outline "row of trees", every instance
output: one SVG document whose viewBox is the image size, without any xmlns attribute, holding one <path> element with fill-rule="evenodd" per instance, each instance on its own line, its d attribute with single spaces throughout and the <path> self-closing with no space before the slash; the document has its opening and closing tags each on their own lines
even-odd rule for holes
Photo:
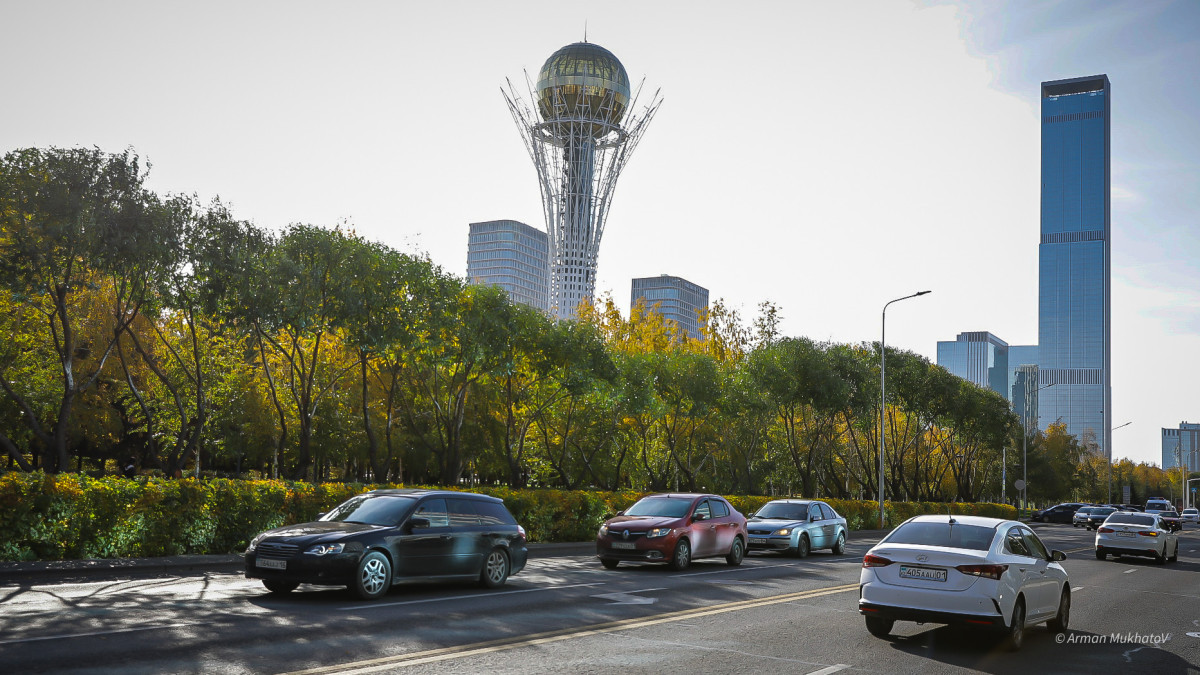
<svg viewBox="0 0 1200 675">
<path fill-rule="evenodd" d="M 96 149 L 28 149 L 7 153 L 0 167 L 0 440 L 12 468 L 54 471 L 220 472 L 310 479 L 452 484 L 465 480 L 526 486 L 715 490 L 731 493 L 797 492 L 847 498 L 876 495 L 879 428 L 878 344 L 831 344 L 778 335 L 778 310 L 767 304 L 750 324 L 718 302 L 705 319 L 703 340 L 686 339 L 656 313 L 639 306 L 625 319 L 610 300 L 582 309 L 578 321 L 559 322 L 508 300 L 500 289 L 469 285 L 428 261 L 363 239 L 349 229 L 295 225 L 275 234 L 237 219 L 219 201 L 201 206 L 193 196 L 159 196 L 144 188 L 146 170 L 133 152 L 111 155 Z M 1002 397 L 964 381 L 912 353 L 889 350 L 886 476 L 888 495 L 916 500 L 999 498 L 1002 448 L 1020 448 L 1020 428 Z M 1091 460 L 1060 426 L 1030 440 L 1030 495 L 1053 497 L 1088 487 Z M 1010 450 L 1009 479 L 1020 465 Z"/>
</svg>

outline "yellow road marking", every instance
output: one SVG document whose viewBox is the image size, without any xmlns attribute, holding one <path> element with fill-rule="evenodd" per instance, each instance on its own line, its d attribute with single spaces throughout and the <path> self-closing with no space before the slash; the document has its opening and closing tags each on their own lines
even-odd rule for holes
<svg viewBox="0 0 1200 675">
<path fill-rule="evenodd" d="M 855 583 L 750 600 L 727 603 L 710 607 L 686 610 L 644 618 L 626 619 L 584 627 L 544 632 L 521 638 L 506 638 L 459 646 L 443 648 L 297 671 L 286 675 L 314 675 L 367 673 L 399 667 L 417 665 L 487 654 L 522 647 L 535 646 L 589 636 L 657 625 L 661 624 L 778 604 L 856 590 L 860 585 Z"/>
</svg>

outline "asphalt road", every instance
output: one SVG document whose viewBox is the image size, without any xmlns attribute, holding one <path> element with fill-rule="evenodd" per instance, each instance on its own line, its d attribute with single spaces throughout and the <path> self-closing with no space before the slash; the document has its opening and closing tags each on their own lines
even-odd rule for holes
<svg viewBox="0 0 1200 675">
<path fill-rule="evenodd" d="M 1034 525 L 1049 546 L 1066 551 L 1074 598 L 1069 633 L 1059 639 L 1042 627 L 1032 628 L 1022 652 L 1009 653 L 989 634 L 899 622 L 890 641 L 870 637 L 856 608 L 860 556 L 875 541 L 854 537 L 843 557 L 820 551 L 805 559 L 753 554 L 739 567 L 727 567 L 723 560 L 699 561 L 683 574 L 658 566 L 626 565 L 607 571 L 587 554 L 536 558 L 502 589 L 491 591 L 472 586 L 429 585 L 397 587 L 383 600 L 368 604 L 351 599 L 344 590 L 305 586 L 284 598 L 267 595 L 259 583 L 228 573 L 59 583 L 22 581 L 0 585 L 0 666 L 5 672 L 210 673 L 353 673 L 405 671 L 418 673 L 575 672 L 833 673 L 838 672 L 925 673 L 960 672 L 1200 673 L 1200 531 L 1190 526 L 1181 538 L 1180 561 L 1159 566 L 1149 559 L 1094 560 L 1090 533 L 1064 525 Z"/>
</svg>

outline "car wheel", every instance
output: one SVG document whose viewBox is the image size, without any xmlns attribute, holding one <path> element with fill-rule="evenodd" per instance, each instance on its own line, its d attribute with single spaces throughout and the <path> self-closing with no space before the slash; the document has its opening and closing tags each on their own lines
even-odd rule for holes
<svg viewBox="0 0 1200 675">
<path fill-rule="evenodd" d="M 675 570 L 680 571 L 687 569 L 691 561 L 691 554 L 690 545 L 687 540 L 681 539 L 677 544 L 674 550 L 670 564 L 670 567 Z"/>
<path fill-rule="evenodd" d="M 1066 633 L 1069 624 L 1070 604 L 1070 590 L 1065 584 L 1060 599 L 1058 611 L 1055 617 L 1048 621 L 1047 625 L 1050 631 L 1054 633 Z"/>
<path fill-rule="evenodd" d="M 504 584 L 509 574 L 509 563 L 507 555 L 502 549 L 496 548 L 491 551 L 486 558 L 480 574 L 480 584 L 487 588 L 497 588 Z"/>
<path fill-rule="evenodd" d="M 617 569 L 617 565 L 621 564 L 621 560 L 614 560 L 611 558 L 600 558 L 600 564 L 604 565 L 604 569 L 609 570 L 613 570 Z"/>
<path fill-rule="evenodd" d="M 807 557 L 810 551 L 810 545 L 806 534 L 801 534 L 799 538 L 795 553 L 796 557 L 801 558 Z"/>
<path fill-rule="evenodd" d="M 741 564 L 743 560 L 745 551 L 741 537 L 735 537 L 734 541 L 731 547 L 730 551 L 726 557 L 727 564 L 731 566 L 737 566 Z"/>
<path fill-rule="evenodd" d="M 270 593 L 275 594 L 287 594 L 294 590 L 299 586 L 298 582 L 294 582 L 279 580 L 263 580 L 263 584 Z"/>
<path fill-rule="evenodd" d="M 1095 555 L 1098 560 L 1105 561 L 1108 554 L 1101 550 L 1097 549 Z"/>
<path fill-rule="evenodd" d="M 1013 617 L 1006 636 L 1006 648 L 1010 651 L 1016 652 L 1020 650 L 1023 645 L 1025 629 L 1025 610 L 1023 598 L 1018 598 L 1013 611 Z"/>
<path fill-rule="evenodd" d="M 831 550 L 836 555 L 841 555 L 845 553 L 845 548 L 846 540 L 844 532 L 838 534 L 838 536 Z"/>
<path fill-rule="evenodd" d="M 1168 559 L 1169 562 L 1176 562 L 1178 558 L 1178 542 L 1174 549 L 1173 553 Z"/>
<path fill-rule="evenodd" d="M 888 638 L 894 625 L 894 620 L 875 616 L 866 616 L 865 621 L 868 632 L 873 636 L 879 638 Z"/>
<path fill-rule="evenodd" d="M 1165 564 L 1167 560 L 1166 553 L 1166 543 L 1164 540 L 1162 552 L 1155 552 L 1154 558 L 1156 564 L 1161 565 Z"/>
<path fill-rule="evenodd" d="M 387 557 L 377 551 L 370 551 L 359 562 L 356 572 L 354 582 L 351 586 L 351 591 L 359 598 L 365 600 L 375 600 L 385 595 L 391 587 L 391 565 Z"/>
</svg>

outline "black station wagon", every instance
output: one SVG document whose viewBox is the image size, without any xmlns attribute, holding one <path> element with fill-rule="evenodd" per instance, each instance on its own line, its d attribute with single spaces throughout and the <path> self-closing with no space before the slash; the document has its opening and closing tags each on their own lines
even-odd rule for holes
<svg viewBox="0 0 1200 675">
<path fill-rule="evenodd" d="M 372 600 L 386 595 L 392 584 L 419 581 L 476 580 L 489 589 L 503 585 L 509 576 L 522 570 L 527 560 L 526 533 L 498 498 L 462 492 L 401 489 L 372 491 L 352 498 L 320 517 L 318 521 L 267 530 L 252 539 L 245 554 L 245 577 L 260 579 L 272 593 L 288 593 L 301 584 L 344 585 L 361 599 Z"/>
</svg>

